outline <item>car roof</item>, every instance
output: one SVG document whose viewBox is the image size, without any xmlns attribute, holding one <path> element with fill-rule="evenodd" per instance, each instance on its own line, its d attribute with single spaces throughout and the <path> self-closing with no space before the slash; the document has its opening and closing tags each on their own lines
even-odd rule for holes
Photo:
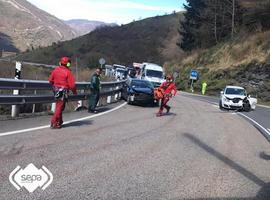
<svg viewBox="0 0 270 200">
<path fill-rule="evenodd" d="M 225 87 L 227 88 L 231 88 L 240 89 L 245 89 L 243 87 L 237 86 L 236 86 L 229 85 Z"/>
</svg>

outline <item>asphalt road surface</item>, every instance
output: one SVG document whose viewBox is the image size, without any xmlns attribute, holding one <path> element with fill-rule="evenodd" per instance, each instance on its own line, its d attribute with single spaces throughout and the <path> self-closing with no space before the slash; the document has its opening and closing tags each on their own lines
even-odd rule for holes
<svg viewBox="0 0 270 200">
<path fill-rule="evenodd" d="M 5 121 L 5 128 L 0 135 L 0 199 L 7 200 L 12 199 L 61 199 L 65 200 L 94 199 L 148 199 L 152 200 L 167 199 L 270 199 L 270 145 L 263 135 L 248 121 L 234 112 L 222 112 L 215 105 L 181 94 L 169 101 L 172 106 L 172 113 L 158 118 L 154 116 L 158 108 L 125 105 L 112 112 L 92 118 L 70 123 L 60 130 L 54 130 L 44 127 L 40 129 L 26 132 L 16 132 L 3 136 L 4 132 L 29 128 L 30 121 L 34 127 L 45 123 L 37 119 L 25 119 L 21 122 Z M 18 165 L 24 168 L 31 163 L 40 168 L 44 165 L 50 170 L 54 177 L 52 184 L 45 190 L 37 189 L 33 194 L 24 189 L 18 191 L 9 181 L 9 175 Z M 80 117 L 86 117 L 87 113 L 82 112 Z"/>
<path fill-rule="evenodd" d="M 243 117 L 251 123 L 264 135 L 266 139 L 270 142 L 270 108 L 269 106 L 257 105 L 256 109 L 253 111 L 247 112 L 243 112 L 227 111 L 230 112 L 234 112 L 238 114 Z M 200 95 L 196 95 L 188 93 L 183 93 L 184 96 L 199 100 L 210 103 L 210 104 L 219 105 L 219 97 L 204 96 Z"/>
</svg>

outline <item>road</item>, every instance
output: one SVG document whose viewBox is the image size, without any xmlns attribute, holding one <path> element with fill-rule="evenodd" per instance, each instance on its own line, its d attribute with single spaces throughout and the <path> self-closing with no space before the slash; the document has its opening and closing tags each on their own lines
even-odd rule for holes
<svg viewBox="0 0 270 200">
<path fill-rule="evenodd" d="M 157 118 L 155 115 L 157 108 L 124 105 L 109 113 L 81 121 L 68 124 L 62 130 L 52 130 L 46 127 L 28 132 L 0 136 L 0 199 L 66 199 L 74 200 L 85 199 L 154 199 L 193 199 L 270 199 L 270 147 L 268 142 L 257 129 L 248 121 L 234 112 L 222 112 L 214 105 L 184 94 L 179 94 L 170 103 L 173 107 L 172 114 Z M 17 166 L 26 167 L 30 162 L 40 168 L 43 164 L 52 172 L 54 179 L 51 185 L 44 191 L 38 189 L 32 194 L 25 190 L 17 191 L 9 182 L 8 178 L 11 171 Z M 13 129 L 28 128 L 27 119 L 23 122 L 14 122 Z M 32 119 L 33 126 L 44 125 L 39 119 Z M 6 121 L 5 131 L 10 131 L 10 121 Z M 82 117 L 86 117 L 87 113 L 81 113 Z"/>
<path fill-rule="evenodd" d="M 269 106 L 257 105 L 255 111 L 247 112 L 235 112 L 240 115 L 246 119 L 250 122 L 264 135 L 266 139 L 270 142 L 270 108 Z M 210 104 L 219 105 L 219 97 L 217 97 L 205 96 L 187 93 L 182 93 L 187 97 L 188 97 L 202 101 L 210 103 Z M 234 112 L 236 111 L 231 111 Z"/>
</svg>

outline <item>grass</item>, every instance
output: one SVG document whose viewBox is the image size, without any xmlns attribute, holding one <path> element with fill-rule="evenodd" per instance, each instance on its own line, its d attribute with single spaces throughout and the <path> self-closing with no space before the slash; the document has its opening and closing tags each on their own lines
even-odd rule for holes
<svg viewBox="0 0 270 200">
<path fill-rule="evenodd" d="M 250 93 L 258 97 L 259 101 L 265 103 L 270 102 L 270 31 L 249 34 L 240 34 L 235 38 L 226 42 L 221 43 L 209 49 L 197 50 L 192 52 L 180 62 L 166 62 L 166 69 L 169 71 L 180 71 L 181 77 L 177 79 L 178 88 L 188 91 L 190 87 L 189 84 L 189 76 L 191 69 L 198 69 L 200 76 L 200 78 L 194 85 L 196 91 L 200 91 L 202 82 L 205 81 L 208 83 L 208 92 L 215 95 L 227 85 L 239 85 L 245 87 L 248 91 Z"/>
</svg>

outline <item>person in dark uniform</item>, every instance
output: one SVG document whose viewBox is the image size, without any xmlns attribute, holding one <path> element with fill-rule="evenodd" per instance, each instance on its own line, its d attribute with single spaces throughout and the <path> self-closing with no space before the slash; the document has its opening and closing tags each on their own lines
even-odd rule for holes
<svg viewBox="0 0 270 200">
<path fill-rule="evenodd" d="M 100 76 L 102 72 L 102 69 L 98 68 L 97 68 L 95 73 L 93 75 L 90 80 L 90 88 L 91 92 L 89 96 L 88 108 L 88 112 L 95 113 L 97 113 L 96 107 L 100 97 Z"/>
</svg>

